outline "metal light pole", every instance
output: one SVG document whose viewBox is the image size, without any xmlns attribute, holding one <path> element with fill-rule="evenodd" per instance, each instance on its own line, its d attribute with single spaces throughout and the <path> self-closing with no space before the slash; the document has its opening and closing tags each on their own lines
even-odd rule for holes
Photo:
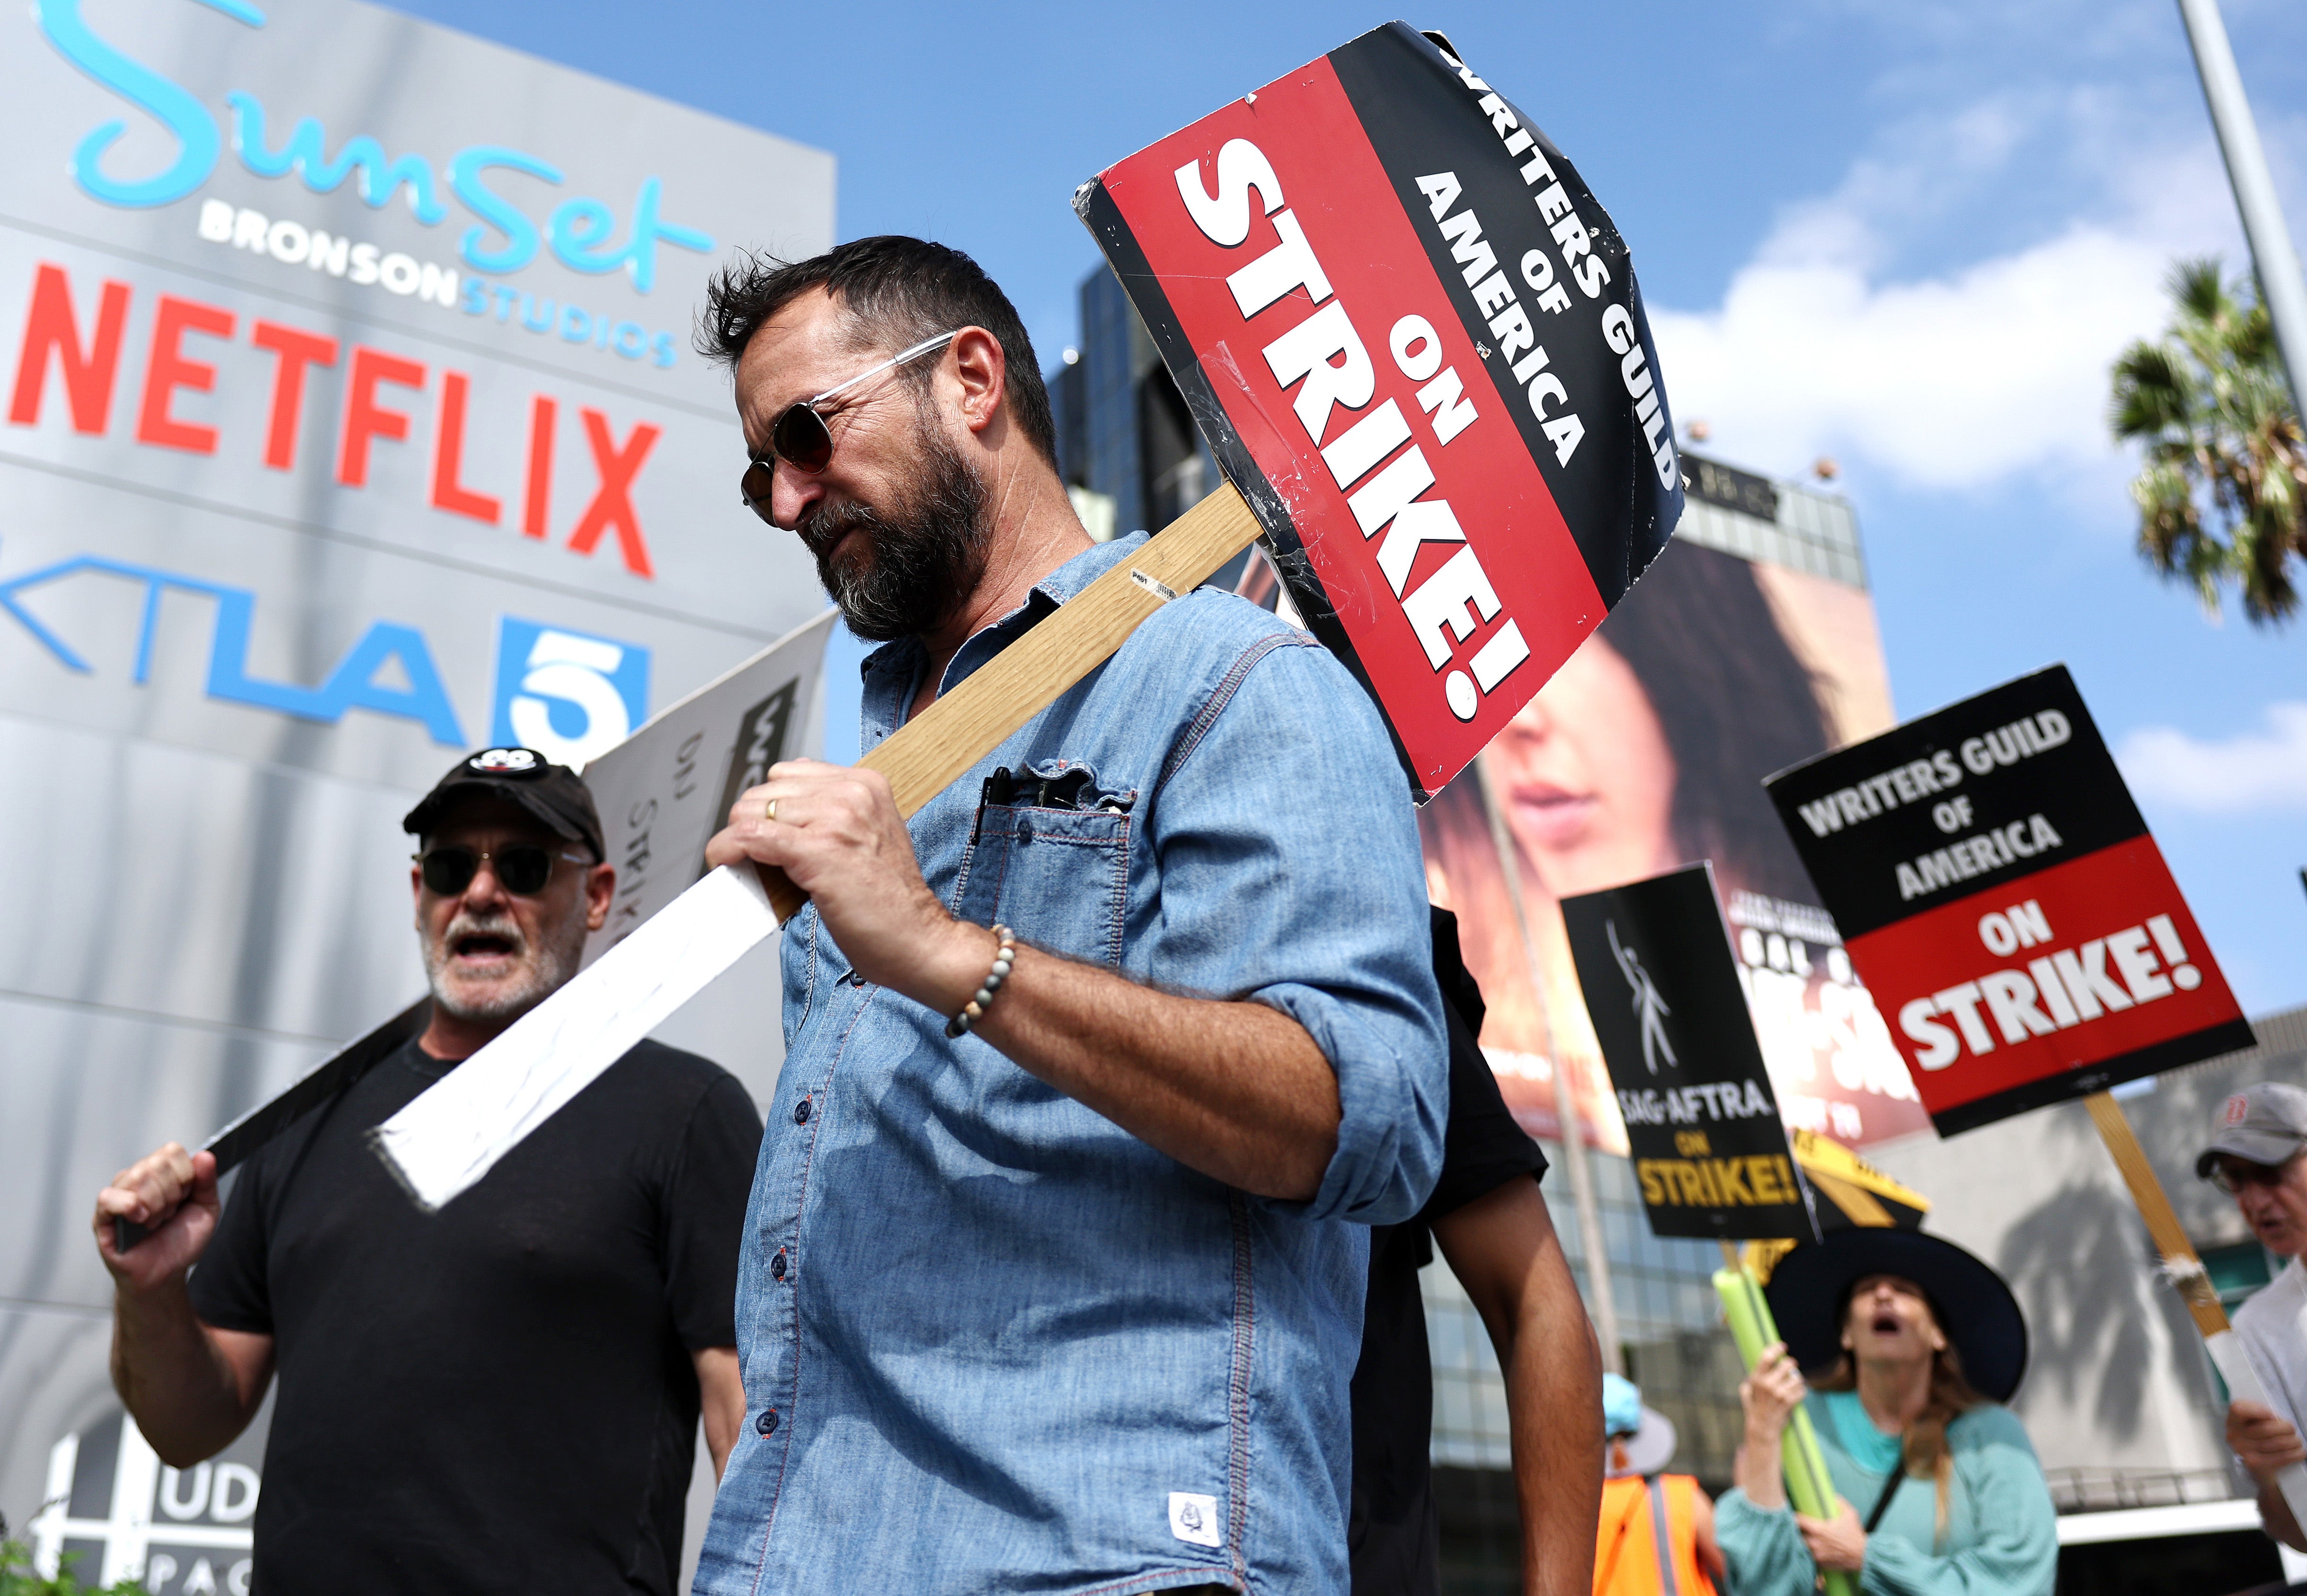
<svg viewBox="0 0 2307 1596">
<path fill-rule="evenodd" d="M 2277 347 L 2286 369 L 2295 409 L 2307 415 L 2303 384 L 2307 384 L 2307 286 L 2277 198 L 2256 125 L 2251 114 L 2217 0 L 2178 0 L 2254 263 L 2261 297 L 2269 312 Z"/>
<path fill-rule="evenodd" d="M 1625 1375 L 1606 1243 L 1572 1080 L 1556 1045 L 1543 970 L 1533 939 L 1522 888 L 1518 849 L 1511 837 L 1485 753 L 1476 758 L 1478 783 L 1492 841 L 1507 893 L 1541 1028 L 1541 1041 L 1550 1067 L 1565 1165 L 1587 1267 L 1592 1319 L 1606 1371 Z"/>
</svg>

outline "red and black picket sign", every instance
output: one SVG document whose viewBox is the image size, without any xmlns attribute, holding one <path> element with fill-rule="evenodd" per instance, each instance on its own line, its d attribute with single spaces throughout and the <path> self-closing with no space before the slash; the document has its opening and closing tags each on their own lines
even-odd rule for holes
<svg viewBox="0 0 2307 1596">
<path fill-rule="evenodd" d="M 1398 23 L 1371 32 L 1111 167 L 1077 193 L 1076 205 L 1147 326 L 1222 467 L 1252 508 L 1301 615 L 1379 700 L 1421 799 L 1447 784 L 1576 647 L 1663 546 L 1682 509 L 1681 463 L 1626 246 L 1577 173 L 1521 110 L 1430 38 Z"/>
<path fill-rule="evenodd" d="M 1711 867 L 1702 863 L 1620 887 L 1565 898 L 1561 905 L 1580 983 L 1625 1125 L 1629 1151 L 1651 1228 L 1656 1235 L 1744 1240 L 1820 1237 L 1818 1220 L 1796 1166 L 1720 914 Z"/>
<path fill-rule="evenodd" d="M 1937 1129 L 1944 1135 L 2251 1045 L 2254 1037 L 2064 666 L 2054 666 L 1773 776 L 1765 785 L 1892 1034 Z"/>
</svg>

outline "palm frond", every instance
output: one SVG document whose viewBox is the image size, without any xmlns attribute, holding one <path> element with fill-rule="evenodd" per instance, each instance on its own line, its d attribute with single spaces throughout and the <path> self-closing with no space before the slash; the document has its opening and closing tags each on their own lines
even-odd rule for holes
<svg viewBox="0 0 2307 1596">
<path fill-rule="evenodd" d="M 2234 586 L 2253 625 L 2280 625 L 2300 609 L 2293 562 L 2307 559 L 2307 445 L 2255 284 L 2242 278 L 2229 285 L 2216 257 L 2174 261 L 2165 282 L 2174 313 L 2160 339 L 2135 341 L 2111 367 L 2108 424 L 2117 441 L 2139 446 L 2142 459 L 2130 489 L 2139 512 L 2138 545 L 2141 559 L 2161 576 L 2192 588 L 2209 619 L 2218 619 L 2224 591 Z"/>
</svg>

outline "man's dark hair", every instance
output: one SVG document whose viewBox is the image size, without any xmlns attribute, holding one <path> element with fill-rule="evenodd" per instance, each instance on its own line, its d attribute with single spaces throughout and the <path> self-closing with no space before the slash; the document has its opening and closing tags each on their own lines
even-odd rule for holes
<svg viewBox="0 0 2307 1596">
<path fill-rule="evenodd" d="M 1011 302 L 970 256 L 948 246 L 905 235 L 880 235 L 847 243 L 811 259 L 789 262 L 760 252 L 742 252 L 714 275 L 695 338 L 700 354 L 734 369 L 753 335 L 786 304 L 811 288 L 824 287 L 846 311 L 864 346 L 886 346 L 889 354 L 962 326 L 978 326 L 991 332 L 1003 348 L 1007 367 L 1005 399 L 1015 423 L 1054 468 L 1057 454 L 1051 403 L 1027 334 Z M 934 368 L 925 362 L 904 374 L 924 388 Z"/>
</svg>

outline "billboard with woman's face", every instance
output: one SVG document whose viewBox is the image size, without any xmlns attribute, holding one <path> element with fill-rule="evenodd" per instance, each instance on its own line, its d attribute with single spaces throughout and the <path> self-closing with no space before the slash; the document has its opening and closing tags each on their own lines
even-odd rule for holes
<svg viewBox="0 0 2307 1596">
<path fill-rule="evenodd" d="M 1840 581 L 1745 559 L 1677 538 L 1599 630 L 1497 739 L 1485 755 L 1515 855 L 1533 945 L 1524 952 L 1472 770 L 1430 803 L 1420 816 L 1432 898 L 1458 913 L 1466 958 L 1489 1003 L 1481 1039 L 1515 1114 L 1533 1135 L 1557 1137 L 1557 1083 L 1570 1078 L 1589 1142 L 1623 1155 L 1626 1140 L 1573 966 L 1557 904 L 1563 897 L 1625 883 L 1703 858 L 1711 859 L 1761 1042 L 1788 1123 L 1862 1147 L 1929 1126 L 1893 1045 L 1759 784 L 1765 774 L 1892 724 L 1886 675 L 1868 593 Z"/>
</svg>

